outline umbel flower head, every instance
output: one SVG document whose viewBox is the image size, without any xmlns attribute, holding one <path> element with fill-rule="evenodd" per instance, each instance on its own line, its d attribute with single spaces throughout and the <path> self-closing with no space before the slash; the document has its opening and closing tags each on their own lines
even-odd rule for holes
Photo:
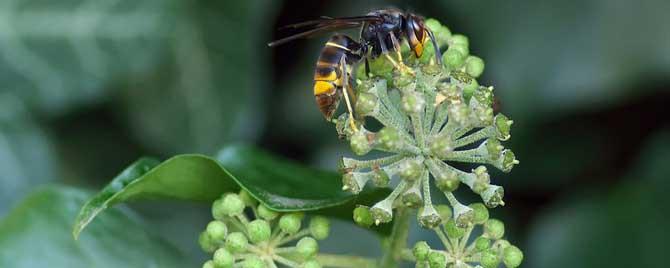
<svg viewBox="0 0 670 268">
<path fill-rule="evenodd" d="M 302 224 L 305 217 L 303 213 L 292 213 L 282 214 L 271 210 L 265 206 L 256 202 L 248 193 L 242 190 L 239 194 L 231 193 L 225 194 L 213 203 L 212 210 L 213 220 L 207 225 L 206 230 L 201 233 L 199 240 L 201 247 L 205 252 L 212 253 L 213 257 L 203 265 L 203 268 L 267 268 L 278 267 L 305 268 L 320 268 L 321 266 L 315 259 L 319 249 L 317 241 L 328 237 L 330 229 L 330 221 L 324 217 L 316 216 L 311 218 L 306 229 Z"/>
<path fill-rule="evenodd" d="M 445 267 L 457 267 L 461 268 L 474 267 L 494 268 L 503 263 L 505 267 L 512 268 L 518 267 L 523 259 L 523 254 L 520 249 L 503 239 L 505 228 L 503 223 L 496 219 L 490 219 L 486 207 L 480 203 L 469 205 L 474 212 L 472 224 L 461 228 L 450 215 L 451 209 L 443 205 L 438 206 L 437 209 L 443 218 L 452 218 L 433 229 L 443 244 L 444 250 L 433 249 L 424 241 L 417 242 L 412 249 L 412 254 L 416 263 L 416 267 L 430 268 Z M 481 229 L 481 235 L 475 238 L 470 238 L 475 229 Z"/>
<path fill-rule="evenodd" d="M 348 113 L 341 114 L 336 121 L 337 132 L 349 141 L 352 151 L 358 155 L 365 155 L 374 150 L 386 152 L 387 156 L 370 160 L 343 158 L 340 165 L 344 190 L 357 194 L 369 183 L 379 187 L 394 187 L 391 194 L 370 208 L 359 207 L 355 218 L 378 224 L 391 221 L 395 206 L 419 207 L 419 221 L 423 227 L 432 228 L 451 219 L 441 218 L 433 205 L 431 197 L 431 186 L 436 187 L 448 198 L 456 224 L 464 228 L 471 220 L 473 212 L 471 208 L 460 203 L 452 193 L 463 183 L 479 196 L 486 206 L 492 208 L 503 204 L 504 188 L 491 183 L 487 166 L 508 172 L 519 162 L 512 151 L 504 148 L 501 142 L 509 139 L 512 121 L 502 114 L 494 114 L 493 107 L 494 102 L 493 87 L 479 85 L 476 79 L 484 71 L 483 59 L 469 54 L 468 37 L 452 33 L 437 21 L 430 19 L 426 24 L 435 34 L 441 48 L 447 48 L 442 57 L 443 66 L 436 65 L 432 44 L 428 43 L 421 58 L 406 58 L 409 68 L 401 70 L 392 66 L 383 56 L 371 62 L 371 74 L 370 78 L 359 68 L 356 90 L 355 117 L 357 127 L 352 128 Z M 461 170 L 452 166 L 456 162 L 477 164 L 476 168 L 469 170 Z M 377 120 L 383 126 L 378 130 L 367 129 L 364 123 Z"/>
</svg>

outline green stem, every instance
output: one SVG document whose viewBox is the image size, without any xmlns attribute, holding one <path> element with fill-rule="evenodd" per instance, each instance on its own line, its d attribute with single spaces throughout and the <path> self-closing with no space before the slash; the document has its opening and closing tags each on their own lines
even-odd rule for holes
<svg viewBox="0 0 670 268">
<path fill-rule="evenodd" d="M 481 129 L 467 136 L 460 138 L 456 139 L 453 144 L 454 148 L 457 148 L 465 146 L 471 144 L 480 140 L 495 137 L 495 128 L 490 126 Z"/>
<path fill-rule="evenodd" d="M 334 254 L 325 254 L 321 253 L 316 256 L 316 260 L 325 267 L 348 268 L 377 267 L 374 259 L 367 258 L 358 256 L 340 255 Z"/>
<path fill-rule="evenodd" d="M 401 261 L 402 253 L 403 249 L 407 248 L 407 241 L 409 232 L 410 216 L 411 216 L 409 212 L 406 208 L 397 208 L 391 235 L 389 236 L 390 241 L 388 250 L 385 253 L 381 260 L 381 267 L 385 268 L 398 267 L 399 262 Z"/>
</svg>

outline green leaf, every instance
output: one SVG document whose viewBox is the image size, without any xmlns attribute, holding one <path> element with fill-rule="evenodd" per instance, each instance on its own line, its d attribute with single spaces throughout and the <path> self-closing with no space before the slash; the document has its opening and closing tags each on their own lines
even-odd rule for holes
<svg viewBox="0 0 670 268">
<path fill-rule="evenodd" d="M 114 179 L 102 191 L 83 206 L 75 222 L 73 233 L 75 237 L 100 213 L 113 205 L 131 200 L 146 199 L 172 199 L 211 202 L 226 192 L 238 191 L 242 187 L 261 202 L 276 211 L 307 211 L 331 208 L 321 213 L 350 220 L 353 208 L 357 203 L 368 204 L 388 194 L 388 190 L 384 189 L 365 191 L 357 196 L 341 191 L 340 177 L 336 172 L 318 171 L 274 156 L 249 146 L 237 145 L 224 148 L 216 159 L 201 155 L 178 155 L 160 164 L 155 160 L 144 157 L 131 165 Z"/>
<path fill-rule="evenodd" d="M 43 267 L 57 267 L 80 268 L 96 267 L 101 268 L 126 267 L 194 267 L 196 263 L 164 241 L 147 232 L 150 228 L 137 221 L 137 217 L 118 209 L 110 209 L 107 214 L 99 216 L 98 223 L 91 227 L 88 234 L 83 235 L 79 241 L 74 241 L 70 235 L 70 222 L 90 193 L 72 188 L 52 186 L 41 188 L 32 193 L 16 207 L 0 223 L 0 267 L 24 268 Z"/>
</svg>

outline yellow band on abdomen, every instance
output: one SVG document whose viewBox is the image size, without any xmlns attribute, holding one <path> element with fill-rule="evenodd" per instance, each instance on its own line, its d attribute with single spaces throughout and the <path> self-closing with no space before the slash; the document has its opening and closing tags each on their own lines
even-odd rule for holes
<svg viewBox="0 0 670 268">
<path fill-rule="evenodd" d="M 335 88 L 333 84 L 331 82 L 323 81 L 315 81 L 314 88 L 314 95 L 331 94 L 335 92 Z"/>
</svg>

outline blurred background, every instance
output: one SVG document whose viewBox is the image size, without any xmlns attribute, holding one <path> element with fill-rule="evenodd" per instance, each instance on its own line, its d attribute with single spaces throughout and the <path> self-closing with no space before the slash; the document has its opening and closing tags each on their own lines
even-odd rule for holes
<svg viewBox="0 0 670 268">
<path fill-rule="evenodd" d="M 665 226 L 670 212 L 666 195 L 670 190 L 670 40 L 670 1 L 660 0 L 468 1 L 285 1 L 69 0 L 65 1 L 0 0 L 0 219 L 33 188 L 55 182 L 98 190 L 128 164 L 145 154 L 165 158 L 178 153 L 214 153 L 226 143 L 244 141 L 312 166 L 334 169 L 338 157 L 348 154 L 348 147 L 316 110 L 311 90 L 314 63 L 327 35 L 301 40 L 271 50 L 265 43 L 285 35 L 276 31 L 279 26 L 323 16 L 351 16 L 391 5 L 436 18 L 453 31 L 470 37 L 470 52 L 483 58 L 487 65 L 479 84 L 494 85 L 503 111 L 515 121 L 509 146 L 522 162 L 509 174 L 492 173 L 492 179 L 506 188 L 506 206 L 491 213 L 506 222 L 508 239 L 525 251 L 525 267 L 663 267 L 664 245 L 670 237 Z M 195 238 L 208 220 L 208 207 L 194 204 L 167 204 L 155 202 L 132 206 L 164 237 L 192 255 L 201 256 Z M 380 254 L 376 241 L 363 242 L 349 236 L 330 238 L 321 251 L 371 255 Z M 339 222 L 334 232 L 349 231 L 371 239 L 374 235 Z M 412 232 L 412 240 L 433 239 L 428 233 Z M 474 194 L 464 191 L 457 196 L 474 200 Z"/>
</svg>

